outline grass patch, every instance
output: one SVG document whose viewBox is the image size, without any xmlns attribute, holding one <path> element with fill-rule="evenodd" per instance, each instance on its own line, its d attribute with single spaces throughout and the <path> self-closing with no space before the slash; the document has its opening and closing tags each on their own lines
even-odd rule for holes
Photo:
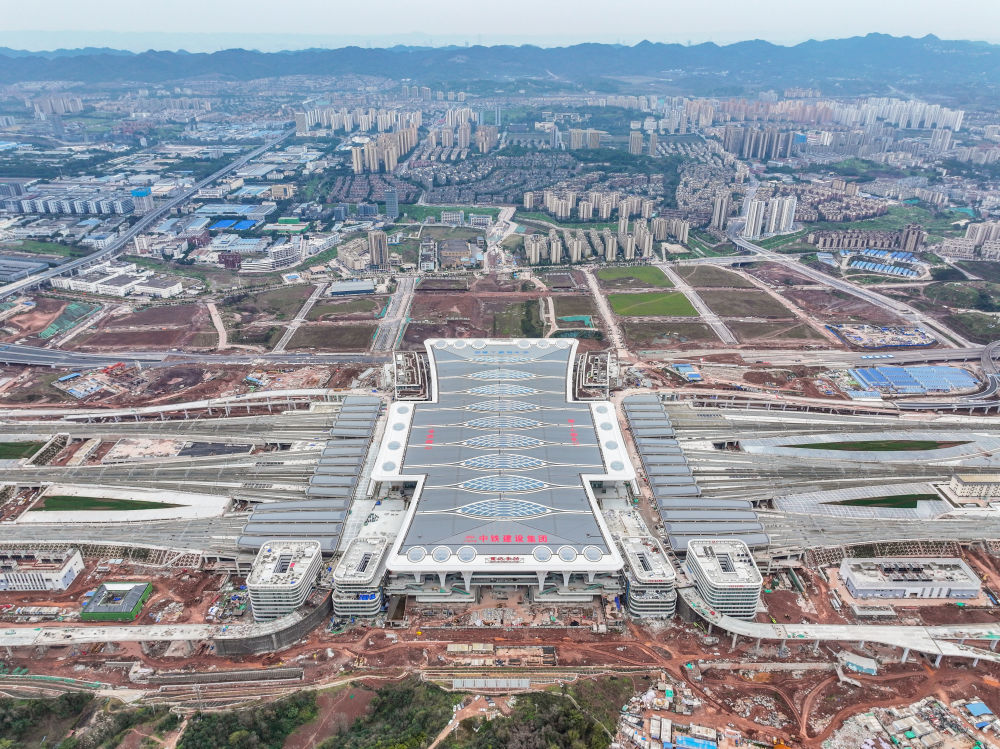
<svg viewBox="0 0 1000 749">
<path fill-rule="evenodd" d="M 744 322 L 737 321 L 726 324 L 741 342 L 756 339 L 815 340 L 824 338 L 808 324 L 802 323 Z"/>
<path fill-rule="evenodd" d="M 792 317 L 792 313 L 783 305 L 767 293 L 757 290 L 736 291 L 726 290 L 708 290 L 698 293 L 711 310 L 720 316 L 727 317 L 745 317 L 788 318 Z"/>
<path fill-rule="evenodd" d="M 3 247 L 4 250 L 62 256 L 63 257 L 81 257 L 89 254 L 94 251 L 89 248 L 72 246 L 58 243 L 24 239 Z"/>
<path fill-rule="evenodd" d="M 697 316 L 697 312 L 686 297 L 678 292 L 641 292 L 625 294 L 609 294 L 607 298 L 614 312 L 619 315 L 624 316 Z"/>
<path fill-rule="evenodd" d="M 44 496 L 41 502 L 32 509 L 44 511 L 130 511 L 179 507 L 183 505 L 152 501 L 61 495 Z"/>
<path fill-rule="evenodd" d="M 596 275 L 605 288 L 636 288 L 649 287 L 672 288 L 673 284 L 670 280 L 660 269 L 653 266 L 635 266 L 631 267 L 611 267 L 598 270 Z"/>
<path fill-rule="evenodd" d="M 376 328 L 373 324 L 359 324 L 357 325 L 318 325 L 312 326 L 306 325 L 300 326 L 287 345 L 288 350 L 309 348 L 323 351 L 365 351 L 370 347 Z"/>
<path fill-rule="evenodd" d="M 427 217 L 432 217 L 436 220 L 440 220 L 441 211 L 464 211 L 466 221 L 470 213 L 480 215 L 489 214 L 495 221 L 501 209 L 496 207 L 456 206 L 422 205 L 412 204 L 399 204 L 400 216 L 408 218 L 419 223 L 424 221 Z"/>
<path fill-rule="evenodd" d="M 698 288 L 724 287 L 731 288 L 753 288 L 753 284 L 735 273 L 711 265 L 677 266 L 674 270 L 692 286 Z"/>
<path fill-rule="evenodd" d="M 919 451 L 940 449 L 968 444 L 966 441 L 903 440 L 859 440 L 855 441 L 840 441 L 821 443 L 793 444 L 782 446 L 791 448 L 825 450 L 877 452 L 894 451 Z"/>
<path fill-rule="evenodd" d="M 397 684 L 379 689 L 371 703 L 369 713 L 359 718 L 346 730 L 319 743 L 317 749 L 405 749 L 428 746 L 453 717 L 453 707 L 462 699 L 461 695 L 447 692 L 433 685 L 422 683 L 414 677 Z M 196 749 L 183 744 L 178 749 Z M 452 744 L 447 739 L 443 745 L 450 748 Z"/>
<path fill-rule="evenodd" d="M 0 460 L 14 460 L 29 457 L 39 450 L 46 442 L 36 441 L 34 442 L 0 442 Z"/>
<path fill-rule="evenodd" d="M 834 505 L 902 509 L 915 509 L 919 501 L 935 501 L 941 498 L 936 494 L 922 493 L 862 498 L 845 500 L 824 503 Z"/>
<path fill-rule="evenodd" d="M 536 300 L 510 303 L 495 312 L 492 322 L 491 336 L 500 338 L 517 337 L 535 338 L 544 336 L 544 330 L 541 319 L 540 303 Z"/>
<path fill-rule="evenodd" d="M 984 344 L 989 343 L 1000 338 L 1000 318 L 995 316 L 978 312 L 964 312 L 948 315 L 943 321 L 952 329 L 964 337 L 974 342 Z"/>
<path fill-rule="evenodd" d="M 1000 262 L 990 261 L 959 261 L 955 264 L 972 274 L 981 278 L 986 281 L 1000 283 Z"/>
<path fill-rule="evenodd" d="M 274 347 L 284 334 L 285 327 L 277 325 L 258 327 L 245 327 L 238 325 L 227 331 L 228 342 L 234 344 L 260 346 L 270 349 Z M 216 346 L 218 342 L 216 338 Z"/>
<path fill-rule="evenodd" d="M 587 315 L 596 316 L 597 314 L 594 303 L 591 297 L 581 295 L 579 296 L 554 296 L 553 300 L 555 311 L 557 317 L 580 315 Z"/>
<path fill-rule="evenodd" d="M 554 216 L 544 212 L 518 210 L 515 215 L 513 220 L 518 223 L 523 222 L 529 223 L 536 222 L 542 222 L 554 225 L 558 227 L 572 229 L 594 229 L 599 231 L 605 228 L 616 228 L 618 225 L 617 221 L 601 221 L 597 220 L 587 221 L 571 221 L 559 220 Z"/>
<path fill-rule="evenodd" d="M 702 342 L 716 343 L 720 341 L 710 327 L 702 323 L 686 322 L 676 322 L 662 323 L 625 321 L 622 327 L 623 333 L 632 349 L 650 349 L 655 350 L 675 347 L 679 344 Z"/>
<path fill-rule="evenodd" d="M 361 315 L 365 314 L 372 315 L 381 308 L 381 304 L 373 298 L 364 297 L 337 302 L 319 302 L 312 307 L 306 317 L 307 321 L 313 321 L 347 315 Z"/>
<path fill-rule="evenodd" d="M 256 293 L 244 293 L 231 295 L 222 300 L 219 306 L 230 312 L 240 313 L 241 315 L 266 316 L 279 320 L 292 319 L 316 288 L 311 285 L 301 285 L 285 286 L 268 291 Z"/>
</svg>

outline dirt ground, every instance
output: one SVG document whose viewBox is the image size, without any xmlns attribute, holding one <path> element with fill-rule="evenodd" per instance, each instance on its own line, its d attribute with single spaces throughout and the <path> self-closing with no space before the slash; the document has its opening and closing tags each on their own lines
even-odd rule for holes
<svg viewBox="0 0 1000 749">
<path fill-rule="evenodd" d="M 9 341 L 36 334 L 42 331 L 58 317 L 68 304 L 65 300 L 43 297 L 35 297 L 36 306 L 29 311 L 16 315 L 2 322 L 3 327 L 10 328 L 13 332 L 5 335 L 3 340 Z"/>
<path fill-rule="evenodd" d="M 823 322 L 862 322 L 885 325 L 906 323 L 902 319 L 882 308 L 840 292 L 817 289 L 786 289 L 781 292 L 808 313 L 814 315 Z"/>
<path fill-rule="evenodd" d="M 765 262 L 750 268 L 744 268 L 743 270 L 753 276 L 772 285 L 810 285 L 816 282 L 806 276 L 795 272 L 777 263 Z"/>
<path fill-rule="evenodd" d="M 283 749 L 312 749 L 320 742 L 346 728 L 367 712 L 368 708 L 376 694 L 375 690 L 362 683 L 358 685 L 351 685 L 333 690 L 322 691 L 317 694 L 318 719 L 296 729 L 285 741 Z"/>
<path fill-rule="evenodd" d="M 123 316 L 110 316 L 101 321 L 92 329 L 72 339 L 66 348 L 84 351 L 91 350 L 107 351 L 112 350 L 177 348 L 187 350 L 202 348 L 214 348 L 217 336 L 208 311 L 204 306 L 196 304 L 152 306 Z"/>
</svg>

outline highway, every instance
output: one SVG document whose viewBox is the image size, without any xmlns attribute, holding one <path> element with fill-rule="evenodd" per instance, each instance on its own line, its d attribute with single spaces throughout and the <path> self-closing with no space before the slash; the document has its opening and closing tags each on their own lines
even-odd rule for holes
<svg viewBox="0 0 1000 749">
<path fill-rule="evenodd" d="M 718 315 L 714 313 L 702 299 L 696 290 L 664 262 L 654 263 L 670 280 L 678 291 L 684 294 L 698 313 L 702 321 L 709 325 L 720 339 L 725 343 L 731 345 L 737 345 L 739 341 Z"/>
<path fill-rule="evenodd" d="M 150 212 L 141 216 L 135 224 L 122 234 L 108 247 L 92 254 L 70 261 L 15 282 L 0 286 L 0 299 L 26 290 L 54 277 L 65 275 L 79 269 L 113 257 L 119 253 L 127 243 L 140 233 L 158 221 L 172 209 L 193 197 L 197 191 L 256 158 L 293 134 L 295 129 L 290 129 L 282 135 L 247 153 L 211 175 L 201 180 L 181 194 L 158 205 Z"/>
<path fill-rule="evenodd" d="M 731 240 L 736 246 L 768 261 L 776 263 L 807 277 L 818 283 L 851 295 L 896 314 L 911 324 L 932 330 L 937 334 L 941 343 L 952 346 L 954 340 L 960 347 L 971 348 L 974 344 L 955 332 L 941 325 L 938 321 L 907 304 L 841 279 L 836 278 L 787 256 L 765 249 L 741 236 L 742 225 L 730 223 L 729 234 Z"/>
<path fill-rule="evenodd" d="M 288 326 L 281 338 L 272 351 L 272 353 L 279 354 L 284 353 L 285 349 L 297 330 L 306 319 L 310 311 L 326 290 L 327 284 L 323 283 L 318 285 Z M 213 315 L 213 323 L 215 319 L 215 315 Z"/>
</svg>

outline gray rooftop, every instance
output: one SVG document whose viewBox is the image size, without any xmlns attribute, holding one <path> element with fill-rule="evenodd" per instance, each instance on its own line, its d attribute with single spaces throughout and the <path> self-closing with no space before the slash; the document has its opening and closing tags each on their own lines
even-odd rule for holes
<svg viewBox="0 0 1000 749">
<path fill-rule="evenodd" d="M 567 387 L 573 347 L 546 341 L 489 341 L 483 347 L 442 345 L 429 348 L 434 360 L 437 402 L 415 404 L 409 432 L 385 436 L 407 441 L 401 474 L 427 476 L 400 550 L 403 554 L 412 547 L 473 545 L 481 554 L 530 554 L 537 544 L 582 548 L 592 544 L 608 554 L 608 547 L 582 481 L 581 474 L 608 474 L 599 444 L 602 432 L 613 435 L 615 415 L 606 404 L 594 407 L 605 410 L 607 420 L 595 425 L 590 404 L 567 401 Z"/>
</svg>

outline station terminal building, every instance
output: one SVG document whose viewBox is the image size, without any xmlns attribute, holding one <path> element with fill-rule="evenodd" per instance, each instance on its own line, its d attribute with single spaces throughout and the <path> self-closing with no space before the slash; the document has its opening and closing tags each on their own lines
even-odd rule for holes
<svg viewBox="0 0 1000 749">
<path fill-rule="evenodd" d="M 542 603 L 587 602 L 601 595 L 618 596 L 634 616 L 673 616 L 676 606 L 675 573 L 669 559 L 632 504 L 639 488 L 613 406 L 608 400 L 579 400 L 574 397 L 578 363 L 576 340 L 499 340 L 431 339 L 425 342 L 425 381 L 421 399 L 397 400 L 390 405 L 372 469 L 368 496 L 400 498 L 397 525 L 388 532 L 362 531 L 351 541 L 333 573 L 335 612 L 347 615 L 375 614 L 386 596 L 409 596 L 422 603 L 473 601 L 482 586 L 517 586 L 528 589 L 531 600 Z"/>
</svg>

